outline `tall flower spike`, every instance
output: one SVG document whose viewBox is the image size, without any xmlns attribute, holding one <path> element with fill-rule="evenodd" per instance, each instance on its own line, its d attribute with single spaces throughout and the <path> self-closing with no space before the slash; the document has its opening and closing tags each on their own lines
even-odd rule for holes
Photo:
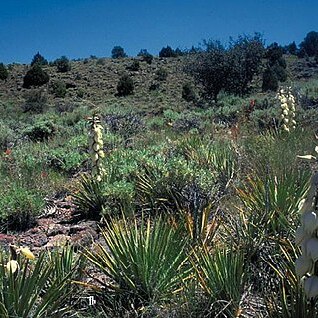
<svg viewBox="0 0 318 318">
<path fill-rule="evenodd" d="M 282 128 L 284 131 L 289 132 L 294 129 L 296 128 L 295 113 L 295 97 L 293 96 L 291 87 L 287 87 L 286 89 L 280 89 L 277 95 L 277 99 L 280 101 L 281 105 L 281 112 Z"/>
<path fill-rule="evenodd" d="M 99 181 L 101 181 L 103 174 L 104 176 L 105 171 L 102 164 L 102 160 L 100 159 L 104 158 L 103 143 L 103 129 L 99 116 L 95 115 L 93 115 L 93 117 L 88 118 L 89 124 L 90 124 L 89 141 L 89 148 L 92 161 L 92 175 Z"/>
</svg>

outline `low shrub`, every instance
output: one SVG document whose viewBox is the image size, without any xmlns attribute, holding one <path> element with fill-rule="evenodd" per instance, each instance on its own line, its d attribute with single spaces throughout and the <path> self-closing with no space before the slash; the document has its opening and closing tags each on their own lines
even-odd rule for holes
<svg viewBox="0 0 318 318">
<path fill-rule="evenodd" d="M 23 131 L 23 135 L 27 136 L 33 141 L 43 141 L 54 135 L 56 131 L 56 126 L 52 121 L 48 120 L 39 120 L 41 121 L 37 121 L 31 125 L 27 126 Z"/>
<path fill-rule="evenodd" d="M 193 85 L 190 84 L 192 83 L 185 83 L 182 87 L 182 98 L 188 102 L 192 102 L 196 100 L 196 96 Z"/>
<path fill-rule="evenodd" d="M 128 74 L 125 74 L 121 76 L 117 85 L 117 95 L 120 96 L 127 96 L 133 94 L 134 88 L 134 83 L 132 79 Z"/>
<path fill-rule="evenodd" d="M 45 109 L 47 105 L 47 96 L 46 92 L 42 89 L 34 89 L 30 91 L 29 91 L 24 94 L 25 102 L 22 107 L 23 111 L 23 112 L 27 112 L 42 113 Z"/>
<path fill-rule="evenodd" d="M 139 71 L 140 68 L 140 64 L 138 60 L 134 60 L 131 65 L 127 66 L 127 69 L 131 71 L 135 71 L 133 72 Z"/>
<path fill-rule="evenodd" d="M 60 81 L 54 81 L 51 85 L 51 89 L 54 96 L 60 98 L 64 98 L 67 92 L 66 86 L 65 82 L 58 80 Z"/>
<path fill-rule="evenodd" d="M 0 63 L 0 80 L 5 80 L 7 79 L 9 74 L 7 69 L 3 63 Z"/>
<path fill-rule="evenodd" d="M 67 72 L 71 70 L 71 65 L 69 60 L 66 56 L 62 56 L 62 57 L 54 61 L 54 63 L 56 66 L 58 72 L 63 73 Z"/>
<path fill-rule="evenodd" d="M 159 68 L 156 72 L 156 79 L 160 81 L 165 81 L 167 79 L 168 75 L 168 74 L 167 70 L 163 68 Z"/>
<path fill-rule="evenodd" d="M 0 222 L 1 226 L 7 229 L 21 231 L 27 229 L 36 224 L 35 218 L 43 209 L 45 204 L 43 199 L 41 195 L 18 184 L 13 183 L 8 187 L 7 187 L 1 191 L 2 193 L 0 200 Z"/>
</svg>

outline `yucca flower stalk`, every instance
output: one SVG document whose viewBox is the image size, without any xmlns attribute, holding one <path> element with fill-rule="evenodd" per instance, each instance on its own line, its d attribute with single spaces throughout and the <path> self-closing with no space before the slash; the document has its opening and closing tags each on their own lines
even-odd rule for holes
<svg viewBox="0 0 318 318">
<path fill-rule="evenodd" d="M 294 94 L 293 96 L 291 87 L 286 87 L 288 88 L 281 88 L 278 93 L 277 97 L 281 104 L 281 110 L 282 128 L 284 131 L 289 132 L 295 129 L 296 128 L 295 113 L 295 106 L 296 104 Z"/>
<path fill-rule="evenodd" d="M 102 164 L 102 158 L 104 158 L 103 143 L 103 128 L 99 116 L 94 115 L 88 119 L 90 125 L 89 140 L 89 149 L 92 161 L 92 176 L 96 178 L 98 182 L 101 181 L 103 174 L 104 176 L 105 171 Z"/>
</svg>

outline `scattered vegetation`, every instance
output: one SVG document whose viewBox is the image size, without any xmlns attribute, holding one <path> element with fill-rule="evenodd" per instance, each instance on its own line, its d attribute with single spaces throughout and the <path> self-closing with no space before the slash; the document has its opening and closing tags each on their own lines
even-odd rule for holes
<svg viewBox="0 0 318 318">
<path fill-rule="evenodd" d="M 72 239 L 85 226 L 82 240 L 73 246 L 45 248 L 40 244 L 32 246 L 5 245 L 0 252 L 0 317 L 7 317 L 199 317 L 304 317 L 313 318 L 317 316 L 317 259 L 316 184 L 311 177 L 317 166 L 317 142 L 315 138 L 318 115 L 318 94 L 317 69 L 313 54 L 304 59 L 293 55 L 308 47 L 303 43 L 299 48 L 292 43 L 286 48 L 274 43 L 265 49 L 262 37 L 257 36 L 241 37 L 225 46 L 213 41 L 206 41 L 204 49 L 196 48 L 186 51 L 164 48 L 165 59 L 151 56 L 146 50 L 141 50 L 138 58 L 116 60 L 91 58 L 73 62 L 71 71 L 59 71 L 55 62 L 45 66 L 35 63 L 24 79 L 24 88 L 19 84 L 28 67 L 21 65 L 8 66 L 10 77 L 0 85 L 0 242 L 13 236 L 34 238 L 53 213 L 69 213 L 68 234 Z M 64 232 L 63 223 L 60 219 L 58 226 L 47 231 L 45 238 Z M 43 75 L 44 71 L 53 79 L 47 88 L 30 88 L 48 83 L 50 77 Z M 124 49 L 117 47 L 114 58 L 124 57 Z M 314 43 L 315 35 L 306 36 L 304 42 Z M 61 203 L 62 208 L 50 207 L 51 201 Z M 148 90 L 153 83 L 156 89 Z M 88 299 L 94 306 L 87 306 Z"/>
</svg>

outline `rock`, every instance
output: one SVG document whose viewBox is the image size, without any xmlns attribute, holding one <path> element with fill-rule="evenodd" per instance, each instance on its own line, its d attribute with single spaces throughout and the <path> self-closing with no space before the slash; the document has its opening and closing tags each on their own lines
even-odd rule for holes
<svg viewBox="0 0 318 318">
<path fill-rule="evenodd" d="M 70 240 L 70 236 L 62 234 L 61 234 L 51 237 L 47 244 L 43 247 L 52 248 L 52 247 L 65 246 Z"/>
</svg>

